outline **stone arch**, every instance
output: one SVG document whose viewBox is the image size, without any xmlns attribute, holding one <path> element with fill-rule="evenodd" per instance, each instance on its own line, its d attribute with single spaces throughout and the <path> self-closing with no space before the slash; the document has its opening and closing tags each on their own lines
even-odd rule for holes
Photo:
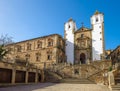
<svg viewBox="0 0 120 91">
<path fill-rule="evenodd" d="M 80 56 L 80 60 L 81 64 L 85 64 L 86 62 L 86 57 L 85 53 L 81 53 Z"/>
</svg>

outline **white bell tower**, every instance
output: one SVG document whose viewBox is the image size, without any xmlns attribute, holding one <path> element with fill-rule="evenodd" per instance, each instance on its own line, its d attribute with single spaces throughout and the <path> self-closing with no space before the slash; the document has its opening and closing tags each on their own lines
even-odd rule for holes
<svg viewBox="0 0 120 91">
<path fill-rule="evenodd" d="M 69 21 L 65 23 L 64 29 L 65 27 L 64 31 L 65 29 L 65 34 L 64 35 L 66 46 L 65 45 L 65 50 L 67 58 L 67 62 L 70 63 L 74 64 L 74 32 L 76 29 L 76 23 L 71 19 L 69 19 Z"/>
<path fill-rule="evenodd" d="M 101 60 L 101 59 L 104 55 L 104 15 L 101 13 L 97 11 L 96 11 L 94 15 L 91 17 L 92 31 L 92 57 L 93 61 L 97 60 Z"/>
</svg>

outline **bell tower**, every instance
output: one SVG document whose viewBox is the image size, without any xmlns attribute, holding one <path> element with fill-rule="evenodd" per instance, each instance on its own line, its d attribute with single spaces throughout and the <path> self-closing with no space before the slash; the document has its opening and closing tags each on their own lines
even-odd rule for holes
<svg viewBox="0 0 120 91">
<path fill-rule="evenodd" d="M 92 59 L 93 61 L 97 60 L 101 60 L 103 58 L 104 54 L 104 15 L 101 13 L 97 11 L 96 11 L 92 17 L 91 18 L 92 32 Z"/>
<path fill-rule="evenodd" d="M 68 22 L 65 23 L 64 28 L 65 34 L 64 35 L 66 46 L 65 45 L 65 50 L 67 58 L 67 62 L 70 63 L 74 64 L 74 33 L 76 29 L 76 23 L 71 19 L 69 19 Z"/>
</svg>

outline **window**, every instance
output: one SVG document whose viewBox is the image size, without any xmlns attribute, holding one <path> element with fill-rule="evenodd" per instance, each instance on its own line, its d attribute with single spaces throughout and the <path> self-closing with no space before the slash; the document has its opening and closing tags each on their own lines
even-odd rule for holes
<svg viewBox="0 0 120 91">
<path fill-rule="evenodd" d="M 18 45 L 17 48 L 17 52 L 21 52 L 22 48 L 22 47 Z"/>
<path fill-rule="evenodd" d="M 48 46 L 53 46 L 53 40 L 52 39 L 48 39 Z"/>
<path fill-rule="evenodd" d="M 84 34 L 81 34 L 81 38 L 85 37 L 84 36 Z"/>
<path fill-rule="evenodd" d="M 43 42 L 39 41 L 37 43 L 37 48 L 42 48 L 42 43 Z"/>
<path fill-rule="evenodd" d="M 21 57 L 17 55 L 16 57 L 15 55 L 15 61 L 18 63 L 21 59 L 19 58 Z"/>
<path fill-rule="evenodd" d="M 27 43 L 27 50 L 31 50 L 31 44 L 29 43 Z"/>
<path fill-rule="evenodd" d="M 47 59 L 50 60 L 52 60 L 52 55 L 48 54 L 48 55 Z"/>
<path fill-rule="evenodd" d="M 96 22 L 98 22 L 98 16 L 96 19 Z"/>
<path fill-rule="evenodd" d="M 67 27 L 70 28 L 70 25 Z"/>
<path fill-rule="evenodd" d="M 50 51 L 47 51 L 47 60 L 52 60 L 52 51 L 48 50 Z"/>
<path fill-rule="evenodd" d="M 14 58 L 19 59 L 20 57 L 18 55 Z"/>
<path fill-rule="evenodd" d="M 27 54 L 25 56 L 26 61 L 30 61 L 30 56 L 31 55 Z"/>
<path fill-rule="evenodd" d="M 40 53 L 36 53 L 36 61 L 40 61 L 41 55 Z"/>
</svg>

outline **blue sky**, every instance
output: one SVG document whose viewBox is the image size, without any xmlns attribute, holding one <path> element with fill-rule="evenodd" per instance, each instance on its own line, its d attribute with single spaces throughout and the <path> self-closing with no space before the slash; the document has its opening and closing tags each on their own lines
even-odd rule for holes
<svg viewBox="0 0 120 91">
<path fill-rule="evenodd" d="M 84 22 L 84 26 L 91 28 L 90 19 L 90 18 L 94 13 L 97 10 L 104 13 L 105 39 L 105 48 L 108 49 L 113 49 L 117 47 L 120 43 L 120 28 L 119 30 L 120 22 L 120 4 L 119 6 L 120 0 L 0 0 L 0 34 L 7 34 L 12 37 L 15 42 L 38 37 L 42 36 L 56 33 L 61 35 L 64 36 L 64 23 L 68 21 L 68 19 L 72 17 L 76 22 L 77 26 L 77 28 L 80 28 L 81 26 L 81 22 Z"/>
</svg>

